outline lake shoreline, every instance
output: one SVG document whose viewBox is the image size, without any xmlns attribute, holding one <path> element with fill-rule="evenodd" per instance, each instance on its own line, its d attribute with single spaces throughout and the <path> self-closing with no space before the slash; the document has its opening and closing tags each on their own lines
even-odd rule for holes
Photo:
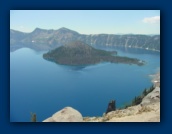
<svg viewBox="0 0 172 134">
<path fill-rule="evenodd" d="M 152 82 L 155 87 L 160 87 L 160 71 L 159 71 L 155 74 L 150 75 L 152 78 L 151 82 Z"/>
</svg>

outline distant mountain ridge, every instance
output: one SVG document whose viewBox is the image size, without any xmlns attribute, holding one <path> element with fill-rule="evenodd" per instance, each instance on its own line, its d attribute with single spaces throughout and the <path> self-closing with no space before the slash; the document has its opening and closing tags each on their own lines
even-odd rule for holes
<svg viewBox="0 0 172 134">
<path fill-rule="evenodd" d="M 102 47 L 108 47 L 119 46 L 135 48 L 139 48 L 153 50 L 160 51 L 160 35 L 155 35 L 149 36 L 151 35 L 127 34 L 123 35 L 109 34 L 91 34 L 89 35 L 81 34 L 75 31 L 62 27 L 61 29 L 55 30 L 52 29 L 48 30 L 37 28 L 32 32 L 30 33 L 25 33 L 18 31 L 10 29 L 10 49 L 11 51 L 15 51 L 17 49 L 24 47 L 28 47 L 37 50 L 51 50 L 55 48 L 65 44 L 72 41 L 78 40 L 82 41 L 91 46 Z"/>
</svg>

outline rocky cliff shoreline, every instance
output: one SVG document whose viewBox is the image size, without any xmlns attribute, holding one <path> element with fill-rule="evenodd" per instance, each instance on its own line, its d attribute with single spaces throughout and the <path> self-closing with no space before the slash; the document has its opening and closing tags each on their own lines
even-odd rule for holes
<svg viewBox="0 0 172 134">
<path fill-rule="evenodd" d="M 153 75 L 153 77 L 152 81 L 155 87 L 153 91 L 148 94 L 143 98 L 141 103 L 138 105 L 132 106 L 125 109 L 118 110 L 112 111 L 106 114 L 105 114 L 101 117 L 82 117 L 82 114 L 78 111 L 70 107 L 66 107 L 63 109 L 54 114 L 50 117 L 44 120 L 43 122 L 160 122 L 160 73 L 158 72 L 157 74 Z"/>
<path fill-rule="evenodd" d="M 94 46 L 101 47 L 110 47 L 119 46 L 127 48 L 136 48 L 150 50 L 156 51 L 160 51 L 160 35 L 156 35 L 150 36 L 151 35 L 131 34 L 118 35 L 114 34 L 90 34 L 88 35 L 82 34 L 64 27 L 56 30 L 48 29 L 44 29 L 36 28 L 33 32 L 29 33 L 25 33 L 18 31 L 10 29 L 10 51 L 14 51 L 18 49 L 23 47 L 27 47 L 36 50 L 52 50 L 73 40 L 78 40 L 82 41 L 91 46 L 96 47 Z"/>
</svg>

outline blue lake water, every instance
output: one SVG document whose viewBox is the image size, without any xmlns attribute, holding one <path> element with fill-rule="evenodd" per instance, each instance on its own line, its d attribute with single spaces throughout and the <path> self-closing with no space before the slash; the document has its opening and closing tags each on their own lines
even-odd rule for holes
<svg viewBox="0 0 172 134">
<path fill-rule="evenodd" d="M 87 67 L 79 66 L 69 66 L 59 65 L 55 63 L 45 60 L 41 57 L 44 52 L 39 52 L 32 50 L 28 48 L 22 48 L 10 53 L 10 122 L 30 122 L 31 112 L 36 113 L 38 121 L 42 121 L 50 116 L 59 110 L 67 106 L 70 106 L 76 109 L 84 116 L 101 116 L 106 111 L 109 100 L 115 99 L 117 107 L 121 107 L 131 101 L 135 96 L 140 95 L 145 88 L 148 88 L 152 85 L 150 75 L 155 73 L 159 71 L 160 65 L 160 53 L 158 52 L 144 50 L 140 49 L 112 48 L 105 49 L 110 50 L 118 50 L 118 55 L 138 58 L 146 61 L 146 65 L 142 66 L 122 64 L 108 63 L 102 63 L 95 65 L 85 66 Z"/>
</svg>

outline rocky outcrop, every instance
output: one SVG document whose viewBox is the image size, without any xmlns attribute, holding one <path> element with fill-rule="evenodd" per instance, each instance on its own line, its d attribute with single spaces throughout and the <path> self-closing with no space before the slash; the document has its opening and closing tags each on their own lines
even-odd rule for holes
<svg viewBox="0 0 172 134">
<path fill-rule="evenodd" d="M 160 88 L 158 87 L 156 87 L 153 91 L 143 98 L 141 104 L 134 106 L 129 107 L 125 109 L 120 110 L 110 111 L 106 114 L 105 114 L 101 117 L 82 117 L 82 115 L 76 110 L 70 107 L 67 107 L 59 111 L 52 116 L 43 121 L 44 122 L 160 122 Z M 115 104 L 110 102 L 110 106 L 112 103 L 113 105 Z"/>
<path fill-rule="evenodd" d="M 148 94 L 143 98 L 141 103 L 138 105 L 132 106 L 125 109 L 119 110 L 118 109 L 114 111 L 108 112 L 107 114 L 103 114 L 103 116 L 101 117 L 84 117 L 84 121 L 87 122 L 160 122 L 160 73 L 157 73 L 154 77 L 152 81 L 153 82 L 155 87 L 153 91 Z M 158 80 L 159 84 L 157 86 L 157 82 Z M 156 84 L 155 82 L 156 79 Z"/>
<path fill-rule="evenodd" d="M 84 117 L 84 121 L 87 122 L 160 122 L 160 88 L 156 87 L 153 91 L 146 96 L 144 98 L 141 104 L 134 106 L 129 107 L 125 109 L 120 110 L 112 111 L 106 114 L 105 114 L 101 117 Z"/>
<path fill-rule="evenodd" d="M 44 122 L 160 122 L 160 87 L 156 87 L 153 91 L 143 98 L 142 102 L 138 105 L 129 107 L 125 109 L 120 110 L 110 111 L 106 114 L 105 114 L 101 117 L 82 117 L 82 115 L 76 110 L 70 107 L 66 107 L 63 109 L 52 115 L 52 117 L 50 117 L 43 121 Z M 110 103 L 110 105 L 113 104 L 114 106 L 114 103 Z"/>
<path fill-rule="evenodd" d="M 61 110 L 52 115 L 52 117 L 50 117 L 44 120 L 43 122 L 83 122 L 83 118 L 80 112 L 79 112 L 71 107 L 66 107 Z"/>
<path fill-rule="evenodd" d="M 108 113 L 102 120 L 102 121 L 113 122 L 160 122 L 160 87 L 156 87 L 154 90 L 144 97 L 141 103 L 140 104 L 135 106 L 129 107 L 127 109 L 119 110 L 112 112 Z"/>
<path fill-rule="evenodd" d="M 160 87 L 156 87 L 153 91 L 143 98 L 143 101 L 142 99 L 141 105 L 148 105 L 152 103 L 159 102 L 160 102 Z"/>
</svg>

